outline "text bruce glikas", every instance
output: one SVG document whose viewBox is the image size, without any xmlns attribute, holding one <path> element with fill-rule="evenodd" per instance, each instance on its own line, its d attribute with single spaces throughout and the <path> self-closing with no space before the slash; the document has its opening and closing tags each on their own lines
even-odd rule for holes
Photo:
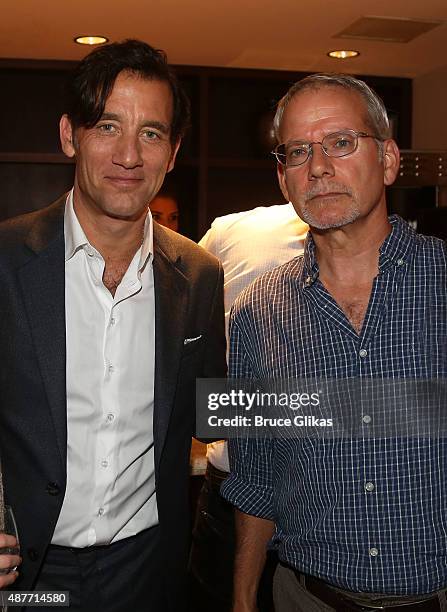
<svg viewBox="0 0 447 612">
<path fill-rule="evenodd" d="M 297 410 L 304 407 L 317 406 L 320 404 L 319 395 L 317 392 L 311 393 L 300 393 L 296 392 L 288 393 L 262 392 L 259 390 L 253 393 L 246 392 L 241 389 L 237 390 L 233 389 L 227 393 L 208 393 L 208 410 L 217 410 L 222 407 L 229 407 L 242 408 L 248 411 L 254 408 L 273 407 L 285 407 L 293 410 Z"/>
<path fill-rule="evenodd" d="M 311 414 L 301 414 L 305 408 L 306 413 L 313 409 L 317 410 L 320 405 L 320 399 L 319 392 L 308 393 L 292 392 L 265 392 L 258 389 L 254 392 L 248 392 L 241 389 L 233 389 L 226 392 L 213 392 L 206 395 L 208 409 L 214 413 L 207 416 L 207 425 L 214 429 L 219 427 L 232 429 L 245 428 L 294 428 L 311 427 L 324 428 L 333 426 L 333 418 L 319 418 Z M 286 410 L 299 411 L 300 413 L 293 416 L 287 414 Z"/>
</svg>

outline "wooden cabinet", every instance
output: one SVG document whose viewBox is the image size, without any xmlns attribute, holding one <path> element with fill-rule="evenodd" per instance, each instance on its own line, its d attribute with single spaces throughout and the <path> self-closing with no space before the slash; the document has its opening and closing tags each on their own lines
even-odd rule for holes
<svg viewBox="0 0 447 612">
<path fill-rule="evenodd" d="M 265 140 L 265 126 L 277 102 L 293 82 L 308 73 L 179 66 L 177 71 L 191 100 L 192 112 L 191 127 L 182 146 L 175 169 L 167 176 L 167 182 L 175 185 L 181 209 L 181 231 L 195 240 L 203 234 L 216 216 L 264 205 L 283 202 L 283 198 L 277 185 L 275 164 Z M 73 66 L 72 62 L 0 60 L 0 80 L 2 95 L 0 101 L 0 219 L 37 209 L 52 201 L 72 185 L 74 166 L 60 151 L 58 132 L 59 118 L 63 111 L 63 88 L 67 72 Z M 384 99 L 395 121 L 397 137 L 400 147 L 411 149 L 411 79 L 364 77 Z"/>
</svg>

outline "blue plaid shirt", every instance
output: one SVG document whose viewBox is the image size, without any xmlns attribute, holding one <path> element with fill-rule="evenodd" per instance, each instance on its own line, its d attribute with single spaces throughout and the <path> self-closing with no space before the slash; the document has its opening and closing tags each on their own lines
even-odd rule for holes
<svg viewBox="0 0 447 612">
<path fill-rule="evenodd" d="M 280 559 L 293 567 L 347 590 L 393 594 L 417 594 L 428 593 L 447 586 L 447 440 L 442 436 L 401 436 L 377 438 L 361 436 L 355 438 L 243 439 L 230 441 L 231 474 L 222 487 L 224 497 L 245 513 L 273 520 L 276 526 L 272 545 L 277 547 Z M 309 235 L 304 255 L 259 277 L 236 301 L 232 318 L 230 360 L 231 378 L 410 379 L 447 379 L 447 252 L 445 242 L 434 238 L 418 235 L 398 216 L 389 218 L 393 229 L 380 248 L 379 268 L 360 335 L 355 332 L 343 312 L 319 280 L 314 243 Z"/>
</svg>

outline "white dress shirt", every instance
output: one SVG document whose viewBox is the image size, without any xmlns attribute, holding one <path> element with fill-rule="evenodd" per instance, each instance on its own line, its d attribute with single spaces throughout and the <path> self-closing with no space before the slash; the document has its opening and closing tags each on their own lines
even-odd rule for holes
<svg viewBox="0 0 447 612">
<path fill-rule="evenodd" d="M 155 487 L 153 425 L 155 339 L 155 320 L 152 219 L 149 211 L 145 222 L 143 243 L 133 258 L 113 297 L 103 283 L 104 259 L 88 241 L 73 209 L 72 191 L 67 199 L 64 223 L 65 234 L 67 425 L 67 486 L 62 508 L 52 540 L 53 544 L 77 547 L 106 544 L 131 536 L 158 523 Z"/>
<path fill-rule="evenodd" d="M 224 271 L 224 295 L 227 342 L 228 347 L 228 326 L 230 311 L 234 301 L 241 292 L 261 274 L 290 260 L 303 252 L 305 238 L 309 227 L 297 215 L 292 204 L 288 204 L 260 207 L 247 211 L 227 215 L 214 220 L 211 227 L 198 244 L 216 256 L 221 261 Z M 229 472 L 227 444 L 223 440 L 208 445 L 207 458 L 218 470 Z"/>
</svg>

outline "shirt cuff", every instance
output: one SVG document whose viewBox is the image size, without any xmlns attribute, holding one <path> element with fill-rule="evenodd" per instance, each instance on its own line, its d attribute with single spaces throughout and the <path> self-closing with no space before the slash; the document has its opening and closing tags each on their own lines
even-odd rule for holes
<svg viewBox="0 0 447 612">
<path fill-rule="evenodd" d="M 223 483 L 220 490 L 221 495 L 229 502 L 244 513 L 261 518 L 270 520 L 274 520 L 273 503 L 272 504 L 273 492 L 271 489 L 255 485 L 243 479 L 233 472 Z"/>
</svg>

